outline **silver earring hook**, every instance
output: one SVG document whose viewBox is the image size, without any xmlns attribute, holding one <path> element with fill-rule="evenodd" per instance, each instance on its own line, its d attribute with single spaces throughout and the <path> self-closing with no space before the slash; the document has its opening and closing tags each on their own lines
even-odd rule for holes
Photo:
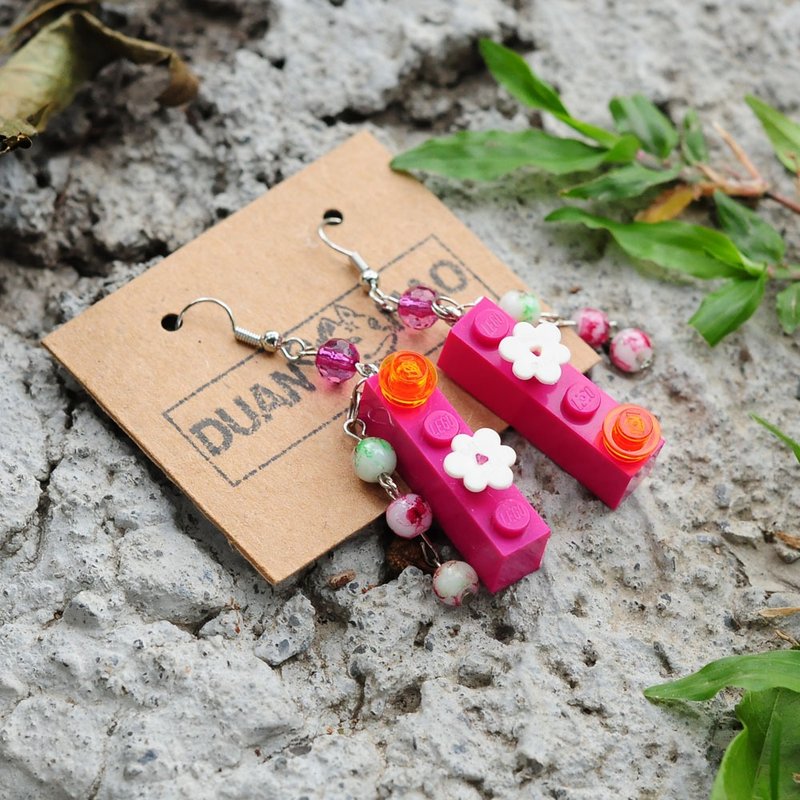
<svg viewBox="0 0 800 800">
<path fill-rule="evenodd" d="M 285 336 L 277 331 L 267 331 L 260 335 L 236 325 L 231 308 L 221 300 L 211 297 L 201 297 L 192 301 L 185 306 L 177 316 L 174 331 L 182 327 L 185 313 L 193 306 L 206 302 L 215 304 L 224 309 L 230 321 L 233 333 L 236 340 L 269 353 L 280 352 L 287 361 L 294 363 L 303 358 L 313 357 L 317 355 L 318 349 L 310 342 L 295 336 Z"/>
<path fill-rule="evenodd" d="M 234 336 L 236 340 L 254 347 L 259 348 L 271 353 L 284 348 L 289 340 L 284 340 L 283 336 L 277 331 L 268 331 L 260 335 L 252 331 L 241 327 L 236 324 L 232 310 L 228 304 L 216 298 L 210 297 L 200 297 L 187 304 L 178 314 L 175 325 L 175 330 L 181 329 L 185 314 L 192 307 L 202 303 L 212 303 L 224 309 L 229 319 Z M 303 342 L 304 346 L 308 343 Z"/>
<path fill-rule="evenodd" d="M 323 242 L 337 252 L 348 257 L 360 272 L 360 283 L 368 295 L 382 311 L 391 313 L 397 310 L 399 296 L 392 294 L 388 294 L 381 290 L 379 286 L 380 274 L 370 267 L 362 256 L 356 251 L 345 248 L 333 242 L 327 235 L 325 228 L 330 225 L 341 225 L 344 219 L 339 216 L 327 216 L 322 219 L 317 231 L 319 236 Z"/>
<path fill-rule="evenodd" d="M 226 312 L 231 324 L 232 329 L 235 333 L 237 327 L 235 323 L 233 313 L 230 307 L 225 303 L 218 299 L 210 297 L 200 297 L 187 304 L 180 312 L 177 317 L 175 325 L 176 330 L 182 327 L 184 316 L 189 309 L 194 306 L 206 302 L 215 304 L 223 308 Z"/>
<path fill-rule="evenodd" d="M 337 252 L 348 257 L 355 267 L 359 270 L 361 283 L 369 290 L 376 286 L 380 275 L 368 265 L 366 261 L 357 251 L 345 248 L 332 241 L 328 236 L 325 230 L 327 226 L 343 224 L 343 218 L 337 216 L 323 217 L 323 218 L 317 230 L 320 239 L 328 246 Z"/>
</svg>

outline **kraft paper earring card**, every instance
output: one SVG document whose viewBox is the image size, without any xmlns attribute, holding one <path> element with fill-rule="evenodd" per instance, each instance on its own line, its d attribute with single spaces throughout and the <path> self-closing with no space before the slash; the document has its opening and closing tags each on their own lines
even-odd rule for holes
<svg viewBox="0 0 800 800">
<path fill-rule="evenodd" d="M 192 308 L 180 329 L 170 330 L 169 317 L 202 295 L 219 298 L 234 308 L 237 324 L 260 333 L 272 329 L 320 343 L 334 336 L 353 340 L 365 360 L 377 362 L 395 349 L 414 349 L 436 360 L 448 330 L 445 324 L 411 334 L 378 310 L 364 294 L 350 266 L 320 241 L 315 229 L 327 209 L 341 210 L 346 222 L 337 233 L 348 238 L 394 288 L 416 279 L 464 303 L 482 295 L 494 299 L 510 289 L 525 288 L 521 281 L 419 182 L 389 169 L 390 154 L 369 134 L 361 133 L 211 229 L 47 337 L 43 344 L 75 377 L 94 399 L 270 582 L 283 581 L 381 514 L 386 502 L 382 492 L 364 485 L 354 474 L 341 468 L 354 444 L 342 432 L 352 384 L 332 386 L 319 378 L 312 361 L 293 363 L 235 341 L 226 312 L 211 303 Z M 504 424 L 442 375 L 441 389 L 472 429 Z M 575 368 L 585 371 L 599 359 L 571 330 L 563 331 Z"/>
</svg>

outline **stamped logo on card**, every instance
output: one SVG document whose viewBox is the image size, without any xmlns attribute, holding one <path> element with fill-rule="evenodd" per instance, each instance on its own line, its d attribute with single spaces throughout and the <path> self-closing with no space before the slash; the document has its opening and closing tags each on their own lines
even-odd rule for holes
<svg viewBox="0 0 800 800">
<path fill-rule="evenodd" d="M 277 330 L 318 344 L 334 336 L 353 340 L 364 360 L 377 361 L 397 348 L 418 350 L 435 358 L 449 329 L 442 322 L 425 331 L 409 332 L 375 308 L 363 291 L 348 260 L 321 244 L 315 230 L 326 209 L 340 209 L 346 220 L 336 233 L 347 238 L 381 275 L 381 285 L 388 291 L 401 291 L 416 280 L 465 303 L 481 296 L 493 297 L 523 284 L 425 188 L 411 178 L 389 170 L 390 154 L 369 134 L 360 134 L 194 240 L 48 337 L 44 344 L 86 388 L 97 402 L 270 582 L 278 582 L 293 574 L 381 514 L 386 502 L 381 492 L 358 481 L 350 466 L 352 443 L 341 430 L 353 382 L 332 386 L 321 380 L 311 362 L 288 363 L 278 355 L 253 350 L 234 339 L 225 312 L 210 304 L 193 307 L 177 331 L 161 322 L 201 295 L 220 298 L 234 310 L 238 324 L 255 331 Z M 500 421 L 442 376 L 441 387 L 471 427 L 502 427 Z M 567 330 L 564 335 L 577 367 L 585 370 L 597 361 L 594 352 Z"/>
</svg>

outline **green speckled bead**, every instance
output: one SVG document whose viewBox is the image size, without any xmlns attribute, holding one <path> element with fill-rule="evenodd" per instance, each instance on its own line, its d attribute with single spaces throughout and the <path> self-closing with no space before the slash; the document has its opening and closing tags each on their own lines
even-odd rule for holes
<svg viewBox="0 0 800 800">
<path fill-rule="evenodd" d="M 376 437 L 366 437 L 358 443 L 353 452 L 353 463 L 356 474 L 361 480 L 371 483 L 377 483 L 380 475 L 384 473 L 392 473 L 396 468 L 397 460 L 395 452 L 391 445 L 384 439 Z"/>
<path fill-rule="evenodd" d="M 511 290 L 502 296 L 499 301 L 499 306 L 517 321 L 523 321 L 533 324 L 537 323 L 541 314 L 541 305 L 538 299 L 535 295 L 529 293 L 525 293 L 515 290 Z"/>
</svg>

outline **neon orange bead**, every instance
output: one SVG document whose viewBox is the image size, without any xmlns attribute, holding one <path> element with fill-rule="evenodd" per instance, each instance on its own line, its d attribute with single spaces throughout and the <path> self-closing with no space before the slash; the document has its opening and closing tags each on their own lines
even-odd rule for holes
<svg viewBox="0 0 800 800">
<path fill-rule="evenodd" d="M 661 439 L 661 430 L 658 420 L 647 410 L 639 406 L 631 404 L 625 404 L 617 407 L 607 414 L 603 424 L 603 442 L 610 453 L 620 460 L 631 462 L 646 460 L 656 449 Z"/>
<path fill-rule="evenodd" d="M 382 394 L 387 401 L 400 407 L 415 408 L 425 403 L 435 390 L 438 380 L 438 373 L 433 363 L 423 355 L 412 351 L 398 351 L 385 358 L 379 369 L 379 383 Z"/>
</svg>

